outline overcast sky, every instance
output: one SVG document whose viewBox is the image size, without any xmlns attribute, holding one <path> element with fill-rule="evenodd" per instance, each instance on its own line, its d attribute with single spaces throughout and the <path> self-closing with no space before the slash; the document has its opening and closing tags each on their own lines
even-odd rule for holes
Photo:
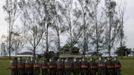
<svg viewBox="0 0 134 75">
<path fill-rule="evenodd" d="M 126 45 L 130 48 L 134 48 L 134 0 L 125 0 L 126 7 L 125 16 L 125 21 L 126 19 L 125 23 L 124 27 L 125 25 L 124 31 L 125 29 L 125 34 L 127 39 L 126 43 L 127 41 Z M 8 27 L 8 25 L 5 20 L 6 13 L 2 10 L 4 9 L 2 8 L 5 3 L 5 0 L 0 0 L 0 38 L 2 34 L 6 34 L 8 29 L 7 25 Z"/>
</svg>

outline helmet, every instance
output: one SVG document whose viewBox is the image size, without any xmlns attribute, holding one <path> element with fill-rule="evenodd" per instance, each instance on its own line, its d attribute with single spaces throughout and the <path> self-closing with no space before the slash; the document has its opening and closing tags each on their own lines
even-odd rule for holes
<svg viewBox="0 0 134 75">
<path fill-rule="evenodd" d="M 101 56 L 100 58 L 99 56 L 99 61 L 102 60 Z"/>
<path fill-rule="evenodd" d="M 84 57 L 83 59 L 82 57 L 82 61 L 85 61 Z"/>
<path fill-rule="evenodd" d="M 117 60 L 117 57 L 114 57 L 114 60 Z"/>
<path fill-rule="evenodd" d="M 52 59 L 49 59 L 49 62 L 52 62 Z"/>
<path fill-rule="evenodd" d="M 73 61 L 76 62 L 76 58 L 74 58 Z"/>
<path fill-rule="evenodd" d="M 93 61 L 93 58 L 90 58 L 90 61 Z"/>
<path fill-rule="evenodd" d="M 60 62 L 60 59 L 56 60 L 59 62 Z"/>
</svg>

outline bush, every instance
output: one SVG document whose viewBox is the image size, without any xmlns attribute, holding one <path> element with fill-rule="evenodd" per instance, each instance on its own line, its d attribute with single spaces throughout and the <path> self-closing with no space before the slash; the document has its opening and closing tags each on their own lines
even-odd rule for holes
<svg viewBox="0 0 134 75">
<path fill-rule="evenodd" d="M 119 56 L 128 56 L 130 54 L 131 50 L 128 48 L 125 47 L 127 46 L 125 46 L 117 48 L 116 54 Z"/>
</svg>

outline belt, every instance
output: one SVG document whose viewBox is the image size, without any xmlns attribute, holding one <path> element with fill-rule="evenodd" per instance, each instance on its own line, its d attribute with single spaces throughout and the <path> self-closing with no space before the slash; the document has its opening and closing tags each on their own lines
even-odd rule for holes
<svg viewBox="0 0 134 75">
<path fill-rule="evenodd" d="M 71 68 L 71 66 L 67 65 L 66 64 L 65 68 Z"/>
<path fill-rule="evenodd" d="M 107 65 L 107 68 L 113 68 L 115 66 L 111 65 Z"/>
<path fill-rule="evenodd" d="M 60 69 L 64 68 L 64 66 L 57 66 L 58 69 Z"/>
<path fill-rule="evenodd" d="M 25 67 L 21 65 L 18 65 L 18 69 L 19 67 L 20 69 Z"/>
<path fill-rule="evenodd" d="M 105 65 L 103 64 L 99 64 L 98 67 L 105 67 Z"/>
<path fill-rule="evenodd" d="M 116 68 L 120 68 L 122 66 L 120 65 L 115 64 L 114 68 L 115 67 Z"/>
<path fill-rule="evenodd" d="M 94 66 L 90 66 L 91 69 L 96 69 L 98 67 Z"/>
<path fill-rule="evenodd" d="M 12 69 L 16 69 L 17 67 L 17 65 L 11 65 L 10 68 Z"/>
<path fill-rule="evenodd" d="M 84 69 L 89 67 L 86 65 L 81 65 L 81 68 L 85 68 Z"/>
<path fill-rule="evenodd" d="M 26 65 L 25 68 L 32 68 L 32 66 L 30 65 Z"/>
<path fill-rule="evenodd" d="M 49 68 L 56 68 L 56 66 L 49 66 Z"/>
</svg>

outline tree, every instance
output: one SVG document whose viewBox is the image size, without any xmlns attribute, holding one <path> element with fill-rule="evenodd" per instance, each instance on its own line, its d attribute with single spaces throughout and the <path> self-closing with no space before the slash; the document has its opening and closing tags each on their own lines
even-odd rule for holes
<svg viewBox="0 0 134 75">
<path fill-rule="evenodd" d="M 126 46 L 122 46 L 122 47 L 117 48 L 116 54 L 119 56 L 127 56 L 131 53 L 131 49 L 126 48 Z"/>
<path fill-rule="evenodd" d="M 1 54 L 2 56 L 6 56 L 7 54 L 5 46 L 5 43 L 2 43 L 1 46 Z"/>
<path fill-rule="evenodd" d="M 80 20 L 81 12 L 79 7 L 78 6 L 77 2 L 72 0 L 67 0 L 69 1 L 62 1 L 64 2 L 61 2 L 65 4 L 62 9 L 62 15 L 64 16 L 63 19 L 65 20 L 65 24 L 67 27 L 69 35 L 68 40 L 69 41 L 67 41 L 70 46 L 70 51 L 71 51 L 73 46 L 75 46 L 78 42 L 78 41 L 80 38 L 82 34 L 81 32 L 82 26 Z M 75 4 L 76 7 L 73 8 L 73 4 Z"/>
<path fill-rule="evenodd" d="M 120 25 L 119 24 L 119 18 L 116 16 L 119 14 L 116 14 L 116 9 L 115 11 L 116 3 L 115 1 L 107 0 L 106 0 L 105 5 L 106 3 L 106 7 L 107 21 L 107 25 L 106 29 L 107 27 L 106 32 L 105 38 L 107 39 L 105 39 L 106 43 L 105 43 L 107 47 L 106 46 L 107 50 L 108 48 L 109 56 L 111 55 L 111 50 L 118 41 L 117 39 L 118 39 L 117 35 L 119 34 Z"/>
<path fill-rule="evenodd" d="M 8 43 L 9 41 L 8 54 L 9 54 L 9 58 L 10 60 L 11 52 L 11 46 L 12 48 L 11 44 L 13 43 L 11 43 L 13 36 L 12 38 L 12 33 L 15 23 L 15 22 L 18 17 L 18 16 L 20 13 L 17 5 L 18 1 L 16 0 L 6 0 L 6 3 L 3 7 L 5 11 L 6 11 L 8 15 L 5 20 L 7 21 L 9 25 L 8 26 L 9 30 L 8 28 L 9 32 L 8 31 L 9 35 L 9 39 L 8 37 L 9 40 Z"/>
<path fill-rule="evenodd" d="M 66 32 L 68 29 L 68 27 L 64 24 L 63 15 L 61 13 L 65 10 L 61 10 L 63 9 L 62 6 L 59 1 L 55 1 L 57 2 L 54 2 L 55 7 L 54 12 L 55 12 L 54 17 L 54 22 L 51 26 L 56 32 L 57 37 L 56 42 L 57 50 L 59 51 L 61 47 L 61 43 L 60 38 L 61 34 Z"/>
<path fill-rule="evenodd" d="M 40 8 L 39 10 L 40 5 L 37 4 L 36 1 L 30 0 L 28 2 L 24 1 L 21 1 L 19 4 L 20 8 L 22 12 L 22 16 L 21 19 L 25 27 L 26 28 L 28 29 L 24 29 L 28 32 L 24 34 L 28 36 L 25 37 L 29 43 L 32 47 L 33 53 L 34 58 L 36 58 L 36 50 L 43 36 L 44 30 L 42 26 L 42 20 L 44 17 L 42 13 L 41 15 L 41 11 L 38 11 L 42 9 Z"/>
<path fill-rule="evenodd" d="M 119 16 L 118 14 L 119 18 L 119 25 L 120 23 L 119 35 L 118 35 L 120 42 L 120 47 L 123 47 L 125 44 L 125 38 L 124 29 L 124 25 L 125 19 L 124 21 L 125 15 L 125 4 L 122 3 L 119 7 L 118 10 L 118 12 Z"/>
<path fill-rule="evenodd" d="M 97 55 L 98 53 L 98 51 L 103 48 L 104 38 L 105 23 L 103 19 L 104 19 L 104 16 L 103 11 L 100 10 L 103 9 L 99 7 L 101 0 L 92 0 L 88 1 L 86 0 L 83 2 L 80 0 L 79 0 L 80 4 L 81 7 L 83 11 L 83 15 L 85 14 L 87 16 L 83 16 L 83 23 L 84 23 L 83 26 L 84 27 L 83 31 L 84 29 L 85 41 L 82 42 L 86 42 L 85 43 L 85 47 L 82 49 L 86 48 L 85 49 L 87 52 L 87 48 L 88 50 L 90 45 L 90 49 L 96 50 Z M 87 44 L 88 47 L 86 47 Z M 89 40 L 88 42 L 86 41 Z M 99 9 L 99 13 L 98 11 Z"/>
</svg>

